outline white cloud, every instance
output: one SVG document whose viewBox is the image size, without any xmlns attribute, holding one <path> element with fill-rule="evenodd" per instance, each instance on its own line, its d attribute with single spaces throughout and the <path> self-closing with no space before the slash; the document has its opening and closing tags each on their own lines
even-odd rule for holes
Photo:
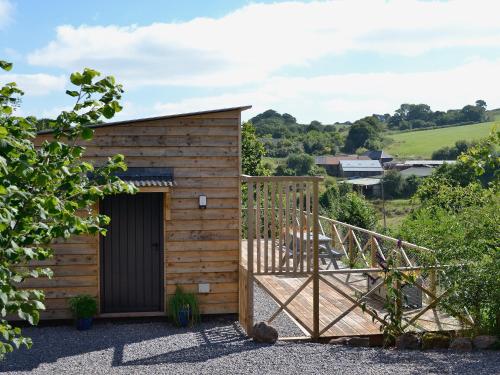
<svg viewBox="0 0 500 375">
<path fill-rule="evenodd" d="M 116 74 L 119 80 L 129 85 L 183 85 L 206 86 L 235 86 L 263 81 L 283 68 L 290 66 L 307 66 L 318 59 L 355 51 L 371 51 L 408 56 L 417 55 L 439 48 L 477 46 L 497 48 L 500 43 L 500 24 L 497 17 L 499 8 L 497 0 L 459 0 L 447 2 L 406 0 L 398 1 L 372 0 L 368 1 L 350 0 L 351 1 L 295 2 L 248 5 L 220 18 L 197 18 L 187 22 L 171 23 L 157 23 L 146 26 L 59 26 L 56 38 L 44 47 L 29 54 L 28 61 L 33 65 L 61 67 L 70 71 L 88 66 Z"/>
<path fill-rule="evenodd" d="M 443 71 L 414 73 L 379 73 L 328 75 L 310 78 L 296 77 L 275 77 L 251 90 L 243 92 L 228 92 L 222 95 L 192 98 L 174 102 L 156 103 L 153 109 L 156 114 L 166 114 L 250 104 L 254 105 L 252 110 L 242 113 L 245 119 L 270 108 L 283 112 L 290 112 L 301 121 L 306 123 L 314 119 L 327 123 L 336 121 L 353 120 L 374 113 L 392 113 L 402 103 L 427 103 L 435 110 L 444 110 L 471 104 L 477 99 L 484 99 L 491 107 L 500 106 L 498 91 L 500 84 L 500 60 L 476 60 L 452 69 Z"/>
<path fill-rule="evenodd" d="M 0 29 L 1 29 L 7 25 L 11 20 L 11 15 L 13 10 L 13 6 L 11 4 L 8 0 L 0 0 Z"/>
<path fill-rule="evenodd" d="M 47 95 L 55 91 L 63 92 L 66 82 L 66 78 L 63 76 L 57 76 L 39 73 L 40 74 L 12 74 L 9 73 L 5 74 L 0 74 L 0 85 L 10 82 L 16 82 L 19 88 L 23 90 L 26 95 L 35 96 L 40 96 Z"/>
</svg>

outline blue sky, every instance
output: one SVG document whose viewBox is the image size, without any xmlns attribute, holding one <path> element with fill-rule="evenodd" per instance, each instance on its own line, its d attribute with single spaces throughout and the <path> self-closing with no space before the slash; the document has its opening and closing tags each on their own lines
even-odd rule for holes
<svg viewBox="0 0 500 375">
<path fill-rule="evenodd" d="M 374 0 L 278 2 L 218 1 L 73 1 L 0 0 L 0 58 L 15 62 L 13 72 L 0 75 L 0 83 L 16 80 L 26 91 L 21 112 L 42 117 L 54 116 L 72 103 L 63 93 L 69 86 L 68 75 L 87 66 L 114 75 L 125 86 L 124 109 L 118 118 L 126 119 L 250 104 L 255 108 L 245 113 L 246 118 L 270 108 L 290 113 L 303 123 L 316 119 L 326 123 L 356 119 L 374 113 L 391 113 L 403 102 L 428 103 L 435 109 L 459 108 L 480 98 L 486 100 L 490 108 L 500 107 L 500 24 L 497 17 L 500 5 L 492 0 L 421 1 L 411 0 L 390 1 Z"/>
</svg>

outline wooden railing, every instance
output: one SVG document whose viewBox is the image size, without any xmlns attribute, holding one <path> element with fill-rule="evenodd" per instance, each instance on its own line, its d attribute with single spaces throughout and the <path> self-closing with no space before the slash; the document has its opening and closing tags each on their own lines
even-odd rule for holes
<svg viewBox="0 0 500 375">
<path fill-rule="evenodd" d="M 317 247 L 317 239 L 319 231 L 318 198 L 318 184 L 322 177 L 259 177 L 243 176 L 243 180 L 247 185 L 247 205 L 243 207 L 246 218 L 246 227 L 248 248 L 256 250 L 248 252 L 248 263 L 253 269 L 254 274 L 296 274 L 312 273 L 314 269 L 314 261 L 318 256 L 313 253 Z"/>
<path fill-rule="evenodd" d="M 410 317 L 402 316 L 405 327 L 418 326 L 417 320 L 430 309 L 434 308 L 449 291 L 439 288 L 438 270 L 442 269 L 441 265 L 424 263 L 434 251 L 430 249 L 319 215 L 318 188 L 321 177 L 261 177 L 243 176 L 242 180 L 247 186 L 247 205 L 242 207 L 246 215 L 246 233 L 247 249 L 244 255 L 247 264 L 240 271 L 240 286 L 244 287 L 244 308 L 240 308 L 240 314 L 245 314 L 245 328 L 250 335 L 253 322 L 253 282 L 259 283 L 259 276 L 275 275 L 304 278 L 302 282 L 285 301 L 281 301 L 266 289 L 279 306 L 278 310 L 269 318 L 270 323 L 280 312 L 285 311 L 294 316 L 288 305 L 312 282 L 313 297 L 311 307 L 313 327 L 305 327 L 314 339 L 318 338 L 353 310 L 360 308 L 383 326 L 388 324 L 376 310 L 365 307 L 368 297 L 372 298 L 384 288 L 383 274 L 388 271 L 387 264 L 390 258 L 392 266 L 390 270 L 398 270 L 403 275 L 404 283 L 418 289 L 424 298 L 419 312 Z M 353 304 L 320 329 L 319 315 L 320 303 L 319 286 L 320 280 Z M 320 265 L 320 236 L 322 248 L 329 240 L 328 251 L 342 257 L 334 268 L 331 263 Z M 350 282 L 350 277 L 359 279 L 361 275 L 375 281 L 364 291 Z M 466 324 L 474 324 L 469 316 L 456 312 L 456 316 Z M 396 288 L 402 293 L 402 285 L 396 284 Z M 409 276 L 419 275 L 418 279 Z M 352 292 L 346 294 L 346 288 Z"/>
</svg>

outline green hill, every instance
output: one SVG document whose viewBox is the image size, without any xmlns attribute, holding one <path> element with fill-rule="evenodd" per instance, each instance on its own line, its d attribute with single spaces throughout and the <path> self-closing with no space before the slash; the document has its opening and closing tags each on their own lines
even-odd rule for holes
<svg viewBox="0 0 500 375">
<path fill-rule="evenodd" d="M 450 127 L 439 129 L 433 129 L 420 131 L 404 132 L 392 134 L 388 137 L 394 141 L 385 150 L 396 158 L 403 158 L 430 159 L 433 151 L 445 146 L 453 146 L 457 140 L 466 140 L 468 141 L 480 139 L 488 135 L 495 122 L 486 122 L 484 123 L 462 126 Z"/>
</svg>

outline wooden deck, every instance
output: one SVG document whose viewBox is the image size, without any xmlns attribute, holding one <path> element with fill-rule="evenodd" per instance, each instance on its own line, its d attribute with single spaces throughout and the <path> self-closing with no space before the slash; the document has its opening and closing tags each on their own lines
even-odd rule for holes
<svg viewBox="0 0 500 375">
<path fill-rule="evenodd" d="M 351 309 L 354 303 L 326 283 L 328 282 L 334 285 L 355 301 L 358 293 L 353 288 L 366 292 L 367 288 L 366 276 L 351 274 L 349 282 L 346 281 L 348 275 L 336 275 L 336 278 L 323 274 L 320 279 L 319 285 L 320 305 L 319 329 L 320 333 L 335 319 L 347 310 Z M 321 334 L 321 337 L 358 336 L 381 335 L 380 324 L 358 306 L 351 311 L 330 328 Z M 287 301 L 310 277 L 306 274 L 289 275 L 269 274 L 261 275 L 255 274 L 254 280 L 277 302 L 277 309 Z M 313 283 L 309 282 L 307 286 L 287 305 L 287 313 L 304 332 L 311 333 L 313 328 Z M 416 331 L 450 331 L 462 329 L 458 320 L 436 309 L 429 309 L 407 330 Z M 366 297 L 366 306 L 377 311 L 380 317 L 384 316 L 383 302 L 380 297 L 370 297 Z M 243 240 L 242 247 L 241 267 L 246 270 L 247 243 Z M 404 311 L 404 319 L 408 321 L 421 310 L 420 309 Z"/>
</svg>

